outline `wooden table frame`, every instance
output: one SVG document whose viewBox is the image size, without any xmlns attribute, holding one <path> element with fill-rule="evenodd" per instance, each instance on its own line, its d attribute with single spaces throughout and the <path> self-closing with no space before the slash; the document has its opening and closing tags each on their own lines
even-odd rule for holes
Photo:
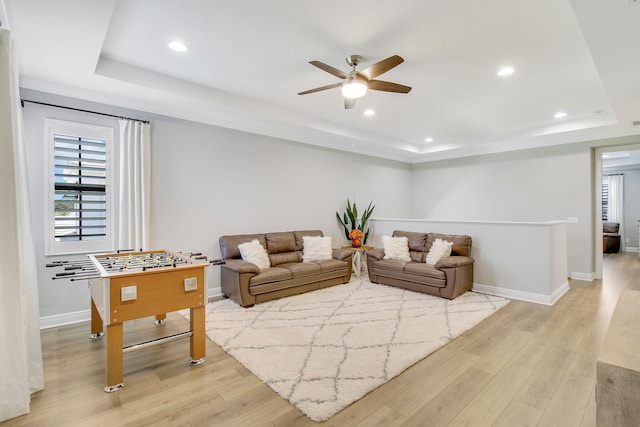
<svg viewBox="0 0 640 427">
<path fill-rule="evenodd" d="M 91 301 L 91 338 L 103 337 L 106 328 L 106 381 L 105 392 L 117 391 L 124 386 L 123 354 L 129 352 L 190 336 L 190 365 L 197 365 L 204 362 L 206 349 L 205 334 L 205 319 L 206 291 L 204 268 L 209 265 L 207 262 L 195 261 L 167 251 L 147 251 L 130 253 L 134 255 L 163 252 L 189 260 L 187 264 L 179 264 L 174 267 L 165 267 L 143 271 L 107 272 L 98 260 L 102 257 L 126 256 L 130 254 L 109 254 L 89 256 L 100 273 L 100 278 L 90 279 Z M 154 315 L 158 324 L 166 319 L 165 313 L 190 308 L 190 331 L 123 348 L 123 322 Z M 135 300 L 122 301 L 122 287 L 136 287 L 137 295 Z M 185 291 L 185 279 L 194 279 L 197 283 L 197 289 Z"/>
</svg>

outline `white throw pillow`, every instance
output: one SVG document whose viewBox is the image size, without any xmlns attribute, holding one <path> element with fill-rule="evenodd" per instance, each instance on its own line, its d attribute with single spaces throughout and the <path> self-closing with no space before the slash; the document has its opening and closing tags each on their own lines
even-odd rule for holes
<svg viewBox="0 0 640 427">
<path fill-rule="evenodd" d="M 408 244 L 408 239 L 406 236 L 398 237 L 387 236 L 383 236 L 382 238 L 384 249 L 384 259 L 388 259 L 404 261 L 411 261 Z"/>
<path fill-rule="evenodd" d="M 431 265 L 435 265 L 442 257 L 451 255 L 452 247 L 453 243 L 448 241 L 444 241 L 440 238 L 437 238 L 433 243 L 426 257 L 426 263 Z"/>
<path fill-rule="evenodd" d="M 257 265 L 261 272 L 269 268 L 270 266 L 270 260 L 266 251 L 259 241 L 256 238 L 252 241 L 243 243 L 238 245 L 241 256 L 244 261 L 250 262 Z"/>
<path fill-rule="evenodd" d="M 303 262 L 308 262 L 322 260 L 328 260 L 332 259 L 332 243 L 331 236 L 303 236 Z"/>
</svg>

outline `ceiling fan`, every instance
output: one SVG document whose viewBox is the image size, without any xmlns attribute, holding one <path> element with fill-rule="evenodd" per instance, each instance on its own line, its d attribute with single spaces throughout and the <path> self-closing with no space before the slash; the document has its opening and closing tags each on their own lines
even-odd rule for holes
<svg viewBox="0 0 640 427">
<path fill-rule="evenodd" d="M 350 109 L 354 107 L 357 99 L 365 95 L 368 89 L 382 91 L 400 93 L 408 93 L 411 89 L 411 87 L 395 83 L 374 79 L 405 61 L 397 54 L 376 63 L 361 71 L 356 71 L 356 68 L 362 58 L 360 55 L 352 55 L 346 59 L 347 64 L 353 68 L 348 74 L 342 71 L 319 61 L 310 61 L 309 63 L 343 80 L 342 82 L 316 88 L 298 93 L 298 95 L 304 95 L 338 87 L 342 87 L 342 93 L 344 97 L 344 105 L 345 109 Z"/>
</svg>

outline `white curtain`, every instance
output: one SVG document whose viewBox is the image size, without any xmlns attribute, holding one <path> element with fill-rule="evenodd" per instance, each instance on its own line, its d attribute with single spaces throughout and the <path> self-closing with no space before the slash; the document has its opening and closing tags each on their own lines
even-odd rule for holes
<svg viewBox="0 0 640 427">
<path fill-rule="evenodd" d="M 136 121 L 123 119 L 118 122 L 120 126 L 119 149 L 119 219 L 117 248 L 121 250 L 127 249 L 140 250 L 149 250 L 150 190 L 150 125 Z"/>
<path fill-rule="evenodd" d="M 0 212 L 0 422 L 29 412 L 31 394 L 44 388 L 42 357 L 39 324 L 39 310 L 35 248 L 33 237 L 25 142 L 18 84 L 18 70 L 15 50 L 9 31 L 0 29 L 0 153 L 0 198 L 2 205 Z"/>
<path fill-rule="evenodd" d="M 621 243 L 621 251 L 624 251 L 625 236 L 624 233 L 624 214 L 623 216 L 624 201 L 623 190 L 624 176 L 620 174 L 621 175 L 612 175 L 608 176 L 609 192 L 608 221 L 612 222 L 616 222 L 620 224 L 619 233 L 621 237 L 620 239 Z"/>
</svg>

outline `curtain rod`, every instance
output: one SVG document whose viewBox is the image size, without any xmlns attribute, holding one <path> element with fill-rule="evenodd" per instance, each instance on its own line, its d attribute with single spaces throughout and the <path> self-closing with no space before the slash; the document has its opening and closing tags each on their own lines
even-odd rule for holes
<svg viewBox="0 0 640 427">
<path fill-rule="evenodd" d="M 100 115 L 122 119 L 131 120 L 147 124 L 151 123 L 148 120 L 144 120 L 122 116 L 115 115 L 99 112 L 81 109 L 53 104 L 36 101 L 24 99 L 21 99 L 21 104 L 23 108 L 25 102 L 41 105 L 52 107 L 65 109 L 82 112 Z"/>
</svg>

